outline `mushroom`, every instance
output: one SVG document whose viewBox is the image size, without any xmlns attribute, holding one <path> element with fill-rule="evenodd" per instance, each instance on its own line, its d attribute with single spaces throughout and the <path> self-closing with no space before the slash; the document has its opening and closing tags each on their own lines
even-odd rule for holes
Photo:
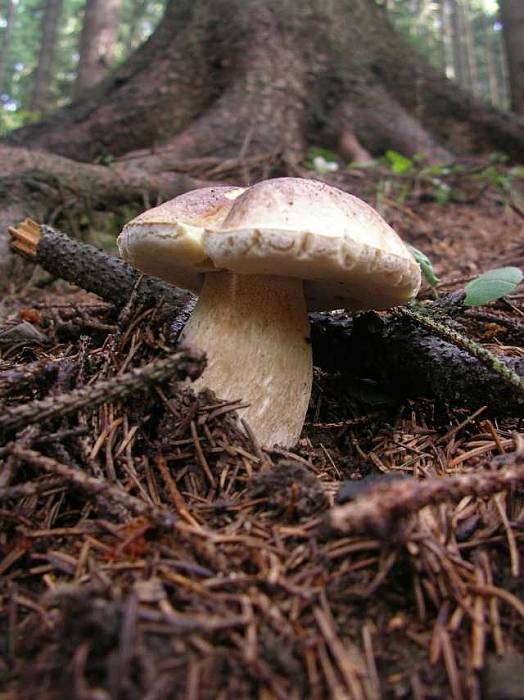
<svg viewBox="0 0 524 700">
<path fill-rule="evenodd" d="M 261 445 L 291 447 L 300 436 L 308 406 L 312 382 L 312 360 L 309 333 L 308 310 L 352 309 L 382 309 L 403 303 L 415 296 L 421 283 L 419 266 L 398 235 L 371 207 L 354 196 L 318 181 L 296 178 L 278 178 L 260 182 L 248 188 L 206 188 L 190 192 L 145 213 L 125 226 L 118 243 L 123 256 L 139 269 L 195 291 L 200 291 L 199 299 L 180 340 L 206 351 L 208 365 L 196 386 L 211 388 L 219 397 L 228 400 L 242 399 L 249 406 L 241 411 Z"/>
<path fill-rule="evenodd" d="M 205 228 L 212 230 L 221 224 L 236 198 L 244 192 L 244 188 L 227 186 L 201 188 L 190 191 L 144 212 L 125 225 L 118 239 L 119 252 L 127 262 L 141 271 L 188 290 L 199 292 L 203 282 L 203 272 L 215 270 L 214 265 L 207 257 L 202 246 L 202 236 Z"/>
</svg>

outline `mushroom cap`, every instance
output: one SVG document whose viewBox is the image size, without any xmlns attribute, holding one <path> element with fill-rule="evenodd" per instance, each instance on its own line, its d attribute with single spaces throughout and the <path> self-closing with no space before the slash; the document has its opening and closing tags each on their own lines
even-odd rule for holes
<svg viewBox="0 0 524 700">
<path fill-rule="evenodd" d="M 125 225 L 118 239 L 120 253 L 126 261 L 144 273 L 160 278 L 178 286 L 197 291 L 201 288 L 203 279 L 202 272 L 215 269 L 213 262 L 208 260 L 202 244 L 202 238 L 205 229 L 212 231 L 222 223 L 236 198 L 243 192 L 244 188 L 229 186 L 215 186 L 190 191 L 151 209 L 147 210 Z"/>
<path fill-rule="evenodd" d="M 121 252 L 127 260 L 140 269 L 179 285 L 198 291 L 204 271 L 227 270 L 240 274 L 279 275 L 304 279 L 305 294 L 309 309 L 347 308 L 357 310 L 386 308 L 403 303 L 415 296 L 420 286 L 420 268 L 402 240 L 374 209 L 356 197 L 319 181 L 297 178 L 276 178 L 258 183 L 244 190 L 237 188 L 215 188 L 215 213 L 206 219 L 204 200 L 210 201 L 209 188 L 193 191 L 144 214 L 126 225 L 120 239 Z M 198 214 L 191 221 L 160 223 L 163 208 L 171 214 L 182 211 L 178 201 L 190 196 L 203 198 L 201 208 L 195 204 Z M 186 229 L 198 222 L 198 234 L 191 230 L 178 242 L 180 228 Z M 179 274 L 184 263 L 190 268 L 191 280 L 186 273 Z M 174 235 L 177 243 L 168 242 Z M 174 261 L 168 260 L 168 250 Z"/>
</svg>

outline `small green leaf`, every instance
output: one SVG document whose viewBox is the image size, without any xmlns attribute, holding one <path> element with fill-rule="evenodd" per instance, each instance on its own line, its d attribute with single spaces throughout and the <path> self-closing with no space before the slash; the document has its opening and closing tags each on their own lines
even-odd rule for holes
<svg viewBox="0 0 524 700">
<path fill-rule="evenodd" d="M 411 253 L 419 265 L 424 276 L 430 286 L 434 288 L 439 283 L 439 279 L 434 273 L 431 261 L 429 259 L 423 252 L 412 246 L 408 246 Z"/>
<path fill-rule="evenodd" d="M 338 157 L 336 153 L 328 149 L 314 146 L 309 148 L 306 154 L 305 162 L 312 162 L 314 158 L 319 156 L 323 158 L 328 162 L 338 162 Z"/>
<path fill-rule="evenodd" d="M 524 178 L 524 166 L 516 166 L 512 168 L 511 168 L 509 172 L 513 177 L 520 178 Z"/>
<path fill-rule="evenodd" d="M 464 302 L 465 306 L 475 306 L 482 305 L 502 297 L 512 292 L 523 279 L 523 273 L 518 267 L 505 267 L 488 271 L 467 284 L 465 288 L 466 296 Z"/>
<path fill-rule="evenodd" d="M 444 206 L 448 204 L 451 198 L 452 191 L 450 187 L 445 183 L 441 181 L 434 182 L 435 186 L 434 196 L 437 203 Z"/>
<path fill-rule="evenodd" d="M 451 166 L 447 165 L 432 165 L 423 168 L 420 172 L 421 177 L 427 177 L 446 176 L 451 174 L 452 170 Z"/>
<path fill-rule="evenodd" d="M 406 173 L 411 170 L 413 166 L 413 162 L 412 160 L 393 150 L 386 150 L 385 157 L 393 172 L 399 174 Z"/>
</svg>

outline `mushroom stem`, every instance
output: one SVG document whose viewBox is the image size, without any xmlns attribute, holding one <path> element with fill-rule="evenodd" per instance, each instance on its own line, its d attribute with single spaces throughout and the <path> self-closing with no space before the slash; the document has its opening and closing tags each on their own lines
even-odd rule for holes
<svg viewBox="0 0 524 700">
<path fill-rule="evenodd" d="M 266 275 L 240 275 L 224 271 L 207 274 L 198 302 L 182 334 L 181 342 L 191 344 L 207 354 L 207 366 L 201 378 L 194 383 L 196 389 L 209 388 L 224 400 L 241 400 L 250 405 L 240 413 L 247 421 L 261 444 L 267 446 L 279 444 L 288 448 L 297 442 L 301 432 L 308 406 L 312 382 L 312 359 L 308 317 L 302 279 Z"/>
</svg>

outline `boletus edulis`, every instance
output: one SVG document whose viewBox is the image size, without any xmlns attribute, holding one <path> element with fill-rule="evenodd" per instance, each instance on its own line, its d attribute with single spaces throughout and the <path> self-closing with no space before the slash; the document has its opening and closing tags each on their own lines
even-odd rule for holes
<svg viewBox="0 0 524 700">
<path fill-rule="evenodd" d="M 191 191 L 144 213 L 125 225 L 118 242 L 122 256 L 138 269 L 199 294 L 198 302 L 181 336 L 181 341 L 207 352 L 207 368 L 195 385 L 211 389 L 223 400 L 241 399 L 250 406 L 241 411 L 262 446 L 292 446 L 300 436 L 309 402 L 312 382 L 312 359 L 309 335 L 308 310 L 357 309 L 384 309 L 404 303 L 415 296 L 420 286 L 420 268 L 402 240 L 374 209 L 356 197 L 322 182 L 298 178 L 279 178 L 262 181 L 248 188 L 220 186 Z"/>
</svg>

